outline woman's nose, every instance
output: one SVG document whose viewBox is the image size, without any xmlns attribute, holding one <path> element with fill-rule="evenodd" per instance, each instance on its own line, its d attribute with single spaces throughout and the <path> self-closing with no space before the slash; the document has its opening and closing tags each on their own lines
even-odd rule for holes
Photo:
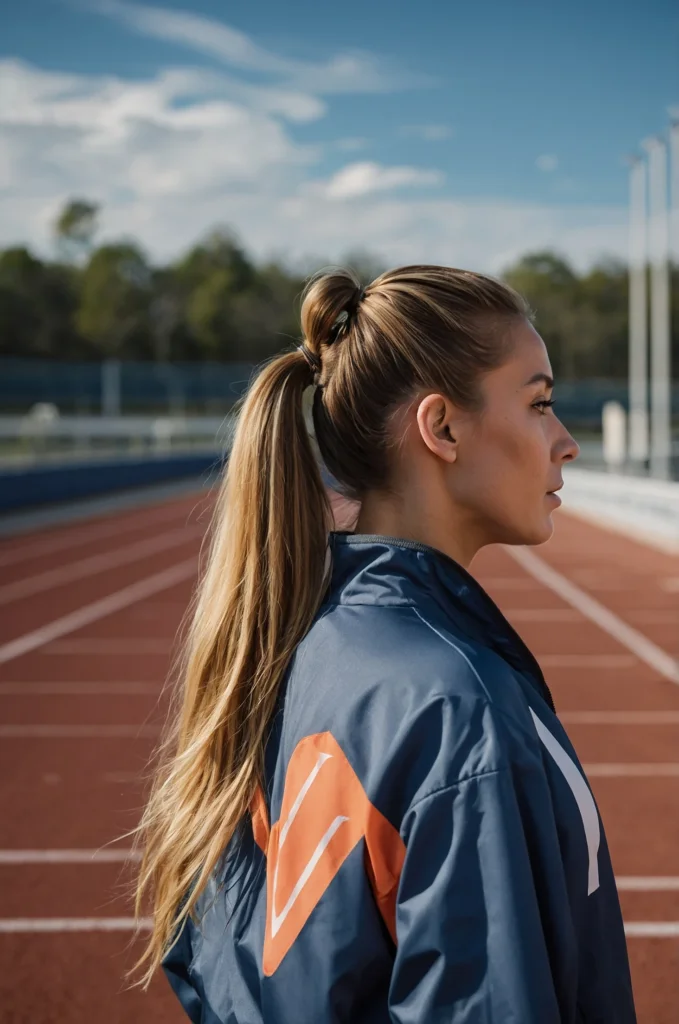
<svg viewBox="0 0 679 1024">
<path fill-rule="evenodd" d="M 560 445 L 560 451 L 562 462 L 572 461 L 578 457 L 580 453 L 580 447 L 570 433 L 564 429 L 564 436 Z"/>
</svg>

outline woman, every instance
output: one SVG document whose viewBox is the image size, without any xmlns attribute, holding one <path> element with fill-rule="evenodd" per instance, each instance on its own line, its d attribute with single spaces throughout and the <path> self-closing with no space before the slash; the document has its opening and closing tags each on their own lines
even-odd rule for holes
<svg viewBox="0 0 679 1024">
<path fill-rule="evenodd" d="M 558 1024 L 627 1024 L 635 1019 L 622 921 L 608 851 L 594 802 L 536 661 L 467 568 L 480 548 L 491 543 L 538 544 L 550 538 L 563 464 L 577 456 L 578 447 L 551 410 L 552 375 L 547 353 L 521 299 L 504 285 L 477 274 L 428 265 L 387 272 L 363 291 L 351 274 L 335 271 L 314 280 L 302 306 L 303 346 L 272 361 L 254 381 L 243 407 L 216 516 L 210 559 L 197 597 L 175 730 L 142 823 L 144 842 L 138 909 L 148 889 L 153 897 L 153 930 L 145 958 L 149 976 L 161 961 L 190 1019 L 208 1024 L 381 1024 Z M 305 424 L 302 395 L 312 384 L 314 433 L 325 467 L 361 507 L 355 532 L 330 534 L 327 497 Z"/>
</svg>

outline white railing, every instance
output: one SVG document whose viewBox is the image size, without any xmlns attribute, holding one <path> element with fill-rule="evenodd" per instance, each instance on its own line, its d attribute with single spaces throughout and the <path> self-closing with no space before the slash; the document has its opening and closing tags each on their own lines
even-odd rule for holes
<svg viewBox="0 0 679 1024">
<path fill-rule="evenodd" d="M 569 467 L 564 471 L 563 507 L 598 522 L 649 542 L 667 551 L 679 553 L 679 482 L 659 480 L 619 473 Z"/>
<path fill-rule="evenodd" d="M 40 462 L 69 461 L 92 456 L 100 457 L 197 450 L 224 451 L 229 445 L 233 430 L 233 416 L 217 417 L 123 416 L 119 417 L 84 416 L 60 416 L 48 405 L 25 416 L 0 416 L 0 463 L 6 466 Z"/>
</svg>

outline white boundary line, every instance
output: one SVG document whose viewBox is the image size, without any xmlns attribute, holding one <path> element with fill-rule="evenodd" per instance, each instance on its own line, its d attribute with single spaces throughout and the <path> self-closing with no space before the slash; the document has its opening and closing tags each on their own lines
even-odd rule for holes
<svg viewBox="0 0 679 1024">
<path fill-rule="evenodd" d="M 146 931 L 151 929 L 153 921 L 149 918 L 108 918 L 12 918 L 0 919 L 0 933 L 9 934 L 78 932 L 113 931 Z M 647 938 L 672 938 L 679 937 L 679 922 L 666 921 L 646 922 L 633 921 L 624 923 L 625 933 L 628 937 Z"/>
<path fill-rule="evenodd" d="M 551 567 L 544 560 L 525 548 L 506 546 L 505 550 L 526 572 L 541 582 L 574 608 L 668 680 L 679 685 L 679 666 L 676 660 L 641 633 L 629 625 L 598 601 Z"/>
<path fill-rule="evenodd" d="M 618 763 L 606 762 L 584 763 L 583 768 L 588 777 L 648 777 L 679 777 L 679 762 L 622 762 Z"/>
<path fill-rule="evenodd" d="M 675 938 L 679 937 L 679 921 L 666 921 L 644 922 L 634 921 L 624 923 L 625 936 L 632 938 Z"/>
<path fill-rule="evenodd" d="M 196 572 L 198 558 L 195 556 L 176 565 L 139 581 L 88 605 L 51 622 L 0 646 L 0 665 L 40 648 L 50 642 L 156 594 L 194 576 Z"/>
<path fill-rule="evenodd" d="M 129 849 L 104 848 L 106 849 L 48 849 L 38 850 L 34 849 L 0 850 L 0 865 L 57 864 L 77 864 L 135 862 L 141 860 L 141 853 Z"/>
<path fill-rule="evenodd" d="M 10 918 L 0 919 L 0 933 L 44 933 L 110 931 L 143 931 L 150 930 L 152 923 L 151 918 L 143 918 L 123 917 L 117 918 Z"/>
<path fill-rule="evenodd" d="M 22 600 L 48 590 L 128 564 L 144 559 L 178 546 L 189 543 L 205 532 L 201 529 L 189 527 L 169 531 L 77 561 L 68 563 L 34 575 L 22 578 L 0 587 L 0 605 Z"/>
<path fill-rule="evenodd" d="M 141 860 L 141 852 L 127 848 L 109 848 L 95 849 L 0 849 L 0 866 L 14 865 L 51 864 L 85 864 L 137 862 Z M 619 891 L 640 892 L 662 892 L 679 891 L 679 876 L 616 876 L 616 885 Z"/>
<path fill-rule="evenodd" d="M 623 891 L 646 892 L 656 892 L 679 891 L 679 876 L 616 876 L 616 883 L 618 890 Z"/>
</svg>

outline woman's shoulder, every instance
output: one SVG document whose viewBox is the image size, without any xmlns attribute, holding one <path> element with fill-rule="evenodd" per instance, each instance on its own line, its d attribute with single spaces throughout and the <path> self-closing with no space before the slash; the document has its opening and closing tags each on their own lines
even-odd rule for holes
<svg viewBox="0 0 679 1024">
<path fill-rule="evenodd" d="M 285 715 L 288 752 L 304 737 L 330 733 L 353 765 L 359 766 L 361 776 L 371 779 L 403 774 L 414 782 L 418 774 L 407 767 L 427 760 L 439 766 L 442 779 L 454 780 L 508 767 L 533 731 L 525 693 L 512 668 L 491 650 L 463 635 L 421 607 L 382 607 L 357 610 L 340 607 L 323 615 L 298 650 L 288 681 Z"/>
<path fill-rule="evenodd" d="M 376 693 L 386 688 L 385 697 L 393 701 L 400 694 L 414 694 L 419 705 L 429 697 L 485 701 L 509 712 L 513 704 L 526 704 L 515 670 L 492 649 L 470 636 L 454 622 L 437 613 L 437 608 L 420 604 L 353 608 L 339 605 L 327 609 L 301 644 L 295 659 L 294 672 L 302 681 L 313 678 L 315 686 L 336 688 L 340 679 L 343 698 L 363 700 L 366 693 Z"/>
</svg>

